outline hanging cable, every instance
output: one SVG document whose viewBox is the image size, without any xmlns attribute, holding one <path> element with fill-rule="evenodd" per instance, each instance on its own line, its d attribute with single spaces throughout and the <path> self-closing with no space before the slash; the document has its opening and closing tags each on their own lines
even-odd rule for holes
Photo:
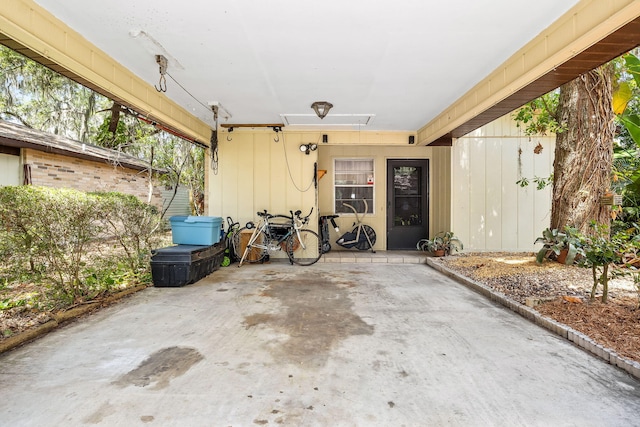
<svg viewBox="0 0 640 427">
<path fill-rule="evenodd" d="M 211 163 L 211 168 L 215 176 L 218 174 L 218 141 L 217 130 L 213 129 L 212 128 L 212 132 L 210 141 L 211 153 L 210 151 Z"/>
<path fill-rule="evenodd" d="M 316 180 L 315 176 L 314 176 L 309 184 L 305 189 L 301 189 L 296 183 L 292 175 L 292 174 L 288 159 L 287 152 L 285 144 L 285 136 L 283 133 L 282 141 L 283 141 L 282 145 L 284 153 L 286 166 L 289 177 L 294 186 L 299 192 L 303 193 L 309 191 L 314 184 L 315 180 Z"/>
<path fill-rule="evenodd" d="M 186 93 L 195 101 L 206 109 L 209 110 L 212 108 L 199 100 L 181 84 L 169 73 L 167 71 L 166 75 L 175 83 Z"/>
<path fill-rule="evenodd" d="M 218 120 L 218 107 L 214 105 L 211 108 L 213 112 L 214 120 L 214 127 L 212 131 L 210 143 L 211 168 L 215 176 L 218 174 Z"/>
</svg>

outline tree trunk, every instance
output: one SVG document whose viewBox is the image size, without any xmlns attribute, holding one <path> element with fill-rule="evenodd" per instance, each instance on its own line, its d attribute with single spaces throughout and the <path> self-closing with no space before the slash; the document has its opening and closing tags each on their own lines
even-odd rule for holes
<svg viewBox="0 0 640 427">
<path fill-rule="evenodd" d="M 600 197 L 609 192 L 613 157 L 614 115 L 612 109 L 612 77 L 613 67 L 606 65 L 586 73 L 561 87 L 557 119 L 565 131 L 557 134 L 554 165 L 554 178 L 552 202 L 551 228 L 563 229 L 567 225 L 575 227 L 584 233 L 589 233 L 589 225 L 592 220 L 609 225 L 611 217 L 609 207 L 600 205 Z"/>
</svg>

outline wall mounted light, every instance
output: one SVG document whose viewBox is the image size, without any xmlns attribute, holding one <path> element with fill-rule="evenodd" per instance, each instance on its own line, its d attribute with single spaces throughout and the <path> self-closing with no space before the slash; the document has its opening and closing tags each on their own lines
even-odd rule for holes
<svg viewBox="0 0 640 427">
<path fill-rule="evenodd" d="M 300 151 L 306 154 L 307 155 L 309 155 L 311 151 L 316 151 L 317 149 L 317 144 L 313 143 L 308 143 L 310 144 L 301 144 L 299 147 Z"/>
<path fill-rule="evenodd" d="M 318 101 L 313 103 L 312 103 L 311 107 L 315 112 L 320 119 L 322 119 L 327 115 L 329 111 L 333 106 L 331 103 L 324 101 Z"/>
</svg>

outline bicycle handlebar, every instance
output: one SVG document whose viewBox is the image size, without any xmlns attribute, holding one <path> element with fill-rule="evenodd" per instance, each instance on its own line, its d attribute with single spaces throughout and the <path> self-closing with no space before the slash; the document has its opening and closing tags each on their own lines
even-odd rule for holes
<svg viewBox="0 0 640 427">
<path fill-rule="evenodd" d="M 258 216 L 266 219 L 279 218 L 287 218 L 292 220 L 296 218 L 304 223 L 307 223 L 309 218 L 312 213 L 314 208 L 312 207 L 309 213 L 305 217 L 301 217 L 302 210 L 297 210 L 294 212 L 290 210 L 290 216 L 280 215 L 275 215 L 268 213 L 266 209 L 261 212 L 257 212 Z"/>
<path fill-rule="evenodd" d="M 291 215 L 291 218 L 295 218 L 294 217 L 300 221 L 304 224 L 305 224 L 309 221 L 309 217 L 310 217 L 312 213 L 314 208 L 312 207 L 310 211 L 306 216 L 302 217 L 301 215 L 302 211 L 300 210 L 294 211 L 296 212 L 290 211 Z"/>
</svg>

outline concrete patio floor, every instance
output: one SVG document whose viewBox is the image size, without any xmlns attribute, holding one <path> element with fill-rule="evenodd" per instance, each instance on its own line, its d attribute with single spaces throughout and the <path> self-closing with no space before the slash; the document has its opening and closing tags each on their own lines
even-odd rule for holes
<svg viewBox="0 0 640 427">
<path fill-rule="evenodd" d="M 640 426 L 640 381 L 420 263 L 372 263 L 323 262 L 306 268 L 280 263 L 223 268 L 195 284 L 179 288 L 150 288 L 0 357 L 0 426 L 253 426 L 272 425 L 303 426 Z"/>
</svg>

